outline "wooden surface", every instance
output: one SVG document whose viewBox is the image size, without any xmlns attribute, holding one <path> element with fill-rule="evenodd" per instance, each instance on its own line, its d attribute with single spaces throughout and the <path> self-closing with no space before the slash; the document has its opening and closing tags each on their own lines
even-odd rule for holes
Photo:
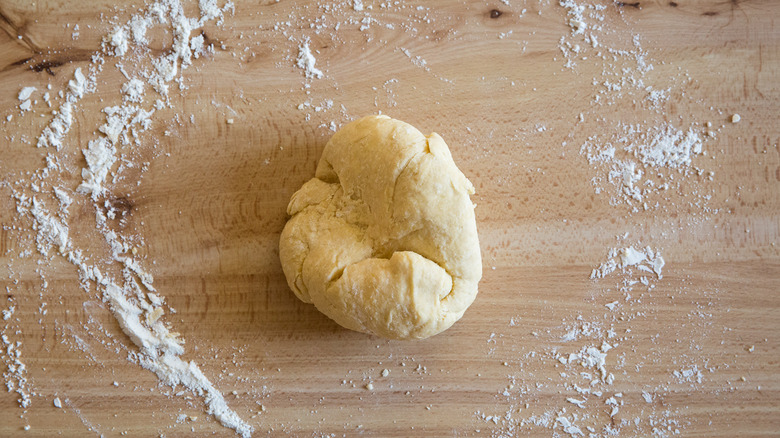
<svg viewBox="0 0 780 438">
<path fill-rule="evenodd" d="M 255 427 L 257 436 L 566 436 L 555 420 L 561 414 L 599 435 L 612 426 L 623 436 L 777 436 L 780 426 L 780 260 L 780 160 L 778 123 L 780 91 L 780 3 L 773 1 L 644 1 L 628 4 L 604 1 L 603 21 L 591 20 L 602 46 L 586 45 L 567 23 L 567 10 L 555 2 L 433 1 L 412 5 L 356 11 L 341 1 L 328 10 L 309 2 L 238 2 L 222 26 L 207 25 L 203 31 L 218 49 L 183 72 L 188 90 L 173 89 L 170 108 L 158 112 L 141 148 L 122 151 L 135 166 L 109 188 L 125 199 L 128 212 L 117 230 L 136 239 L 140 259 L 173 310 L 164 317 L 186 341 L 186 359 L 197 362 L 236 412 Z M 311 176 L 330 131 L 327 126 L 379 111 L 445 137 L 460 168 L 473 182 L 485 272 L 478 297 L 463 319 L 446 333 L 421 342 L 393 342 L 343 330 L 290 293 L 279 265 L 277 244 L 290 195 Z M 3 224 L 0 293 L 13 296 L 17 311 L 0 325 L 19 349 L 33 395 L 30 408 L 19 408 L 16 393 L 0 392 L 0 436 L 36 436 L 148 436 L 233 435 L 205 413 L 202 399 L 159 384 L 156 376 L 126 359 L 135 349 L 93 289 L 80 289 L 76 268 L 61 258 L 36 256 L 31 219 L 17 215 L 11 188 L 41 166 L 44 153 L 33 145 L 51 111 L 40 103 L 32 114 L 20 115 L 16 96 L 23 86 L 62 88 L 78 65 L 85 68 L 112 20 L 124 23 L 141 3 L 40 1 L 0 2 L 0 116 L 15 115 L 2 126 L 0 220 Z M 703 174 L 672 171 L 675 189 L 653 197 L 649 211 L 609 201 L 616 194 L 603 168 L 589 163 L 579 150 L 586 141 L 608 142 L 623 123 L 650 127 L 665 122 L 701 133 L 706 154 L 692 161 Z M 80 182 L 81 150 L 95 134 L 104 107 L 117 101 L 124 78 L 108 62 L 95 92 L 79 103 L 75 124 L 60 155 L 70 171 L 61 183 L 72 189 Z M 597 281 L 588 278 L 612 247 L 649 245 L 661 253 L 667 264 L 651 290 L 634 285 L 629 303 L 620 289 L 629 274 L 615 273 Z M 616 381 L 593 386 L 603 394 L 583 397 L 574 387 L 589 387 L 580 367 L 560 363 L 556 358 L 605 341 L 610 328 L 617 333 L 605 362 Z M 95 227 L 94 205 L 78 196 L 70 208 L 71 234 L 94 260 L 105 261 L 109 251 Z M 324 78 L 308 79 L 294 65 L 300 42 L 308 37 Z M 669 98 L 654 109 L 645 98 L 647 86 L 668 91 Z M 571 59 L 560 50 L 568 42 L 581 44 L 581 54 Z M 623 81 L 621 90 L 609 90 L 604 81 L 621 84 L 621 78 L 642 79 L 642 86 Z M 612 418 L 608 399 L 618 392 L 619 412 Z M 575 340 L 563 341 L 567 331 L 586 328 Z M 653 66 L 640 73 L 637 55 Z M 365 15 L 373 18 L 368 29 L 358 29 Z M 618 300 L 623 303 L 612 312 L 603 305 Z M 566 399 L 588 400 L 580 409 Z M 79 39 L 72 39 L 74 23 L 80 24 Z M 674 375 L 695 369 L 692 379 Z M 334 107 L 316 112 L 329 99 Z"/>
</svg>

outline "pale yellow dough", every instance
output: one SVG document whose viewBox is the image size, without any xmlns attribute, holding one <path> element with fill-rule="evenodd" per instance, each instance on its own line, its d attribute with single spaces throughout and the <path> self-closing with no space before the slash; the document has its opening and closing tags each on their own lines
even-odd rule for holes
<svg viewBox="0 0 780 438">
<path fill-rule="evenodd" d="M 394 339 L 422 339 L 444 331 L 460 318 L 475 298 L 482 271 L 474 209 L 469 195 L 474 194 L 474 187 L 456 166 L 444 140 L 435 132 L 427 137 L 411 125 L 385 116 L 368 116 L 344 126 L 327 142 L 314 177 L 294 194 L 288 206 L 290 218 L 281 235 L 280 244 L 281 263 L 290 287 L 302 301 L 313 304 L 323 313 L 346 328 Z"/>
</svg>

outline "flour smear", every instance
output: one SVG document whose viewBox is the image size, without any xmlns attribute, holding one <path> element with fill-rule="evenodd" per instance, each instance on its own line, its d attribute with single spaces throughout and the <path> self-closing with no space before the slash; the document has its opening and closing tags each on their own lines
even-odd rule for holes
<svg viewBox="0 0 780 438">
<path fill-rule="evenodd" d="M 117 216 L 109 201 L 116 198 L 107 182 L 118 177 L 124 167 L 116 165 L 128 149 L 141 146 L 141 134 L 153 125 L 155 112 L 170 105 L 170 85 L 181 82 L 184 71 L 201 55 L 214 49 L 205 45 L 197 30 L 212 21 L 221 21 L 225 13 L 233 8 L 230 2 L 218 6 L 215 0 L 200 0 L 198 17 L 187 17 L 179 0 L 161 0 L 151 4 L 123 24 L 116 24 L 104 38 L 101 49 L 95 53 L 87 67 L 77 67 L 66 89 L 59 91 L 60 101 L 36 142 L 36 147 L 50 149 L 44 167 L 36 170 L 28 181 L 19 181 L 12 186 L 18 214 L 32 220 L 37 252 L 45 258 L 61 257 L 76 268 L 84 286 L 93 283 L 125 333 L 137 348 L 130 356 L 133 361 L 156 374 L 162 383 L 174 387 L 181 385 L 203 398 L 208 412 L 225 426 L 246 437 L 252 434 L 253 428 L 228 406 L 223 396 L 194 361 L 185 360 L 183 342 L 164 320 L 164 298 L 155 290 L 153 276 L 147 272 L 128 244 L 133 239 L 112 230 L 107 221 Z M 95 128 L 97 133 L 81 151 L 87 166 L 81 170 L 82 181 L 73 192 L 60 186 L 66 166 L 59 162 L 79 145 L 68 136 L 79 112 L 79 102 L 89 93 L 111 91 L 102 89 L 98 79 L 106 66 L 116 66 L 127 80 L 118 91 L 122 100 L 101 109 L 106 121 Z M 108 263 L 97 262 L 89 249 L 79 247 L 70 232 L 75 219 L 67 208 L 74 203 L 95 205 L 96 226 L 112 256 Z M 28 408 L 33 392 L 28 386 L 21 354 L 16 350 L 22 345 L 3 335 L 9 371 L 5 375 L 8 389 L 18 392 L 20 408 Z M 146 48 L 147 32 L 156 28 L 167 29 L 172 35 L 171 47 L 162 55 L 154 56 Z M 30 99 L 36 91 L 36 87 L 24 87 L 19 92 L 20 110 L 34 112 Z M 117 265 L 120 269 L 121 278 L 110 274 Z M 3 312 L 6 320 L 14 313 L 12 307 Z M 61 399 L 55 398 L 53 404 L 61 408 Z M 146 89 L 152 89 L 156 95 L 150 96 Z"/>
</svg>

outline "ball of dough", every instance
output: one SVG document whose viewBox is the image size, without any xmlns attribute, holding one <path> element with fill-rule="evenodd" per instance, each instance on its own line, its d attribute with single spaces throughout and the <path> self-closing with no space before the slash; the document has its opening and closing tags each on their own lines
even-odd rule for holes
<svg viewBox="0 0 780 438">
<path fill-rule="evenodd" d="M 280 259 L 289 286 L 302 301 L 313 304 L 323 313 L 345 328 L 393 339 L 422 339 L 444 331 L 460 318 L 475 298 L 482 271 L 474 208 L 469 196 L 474 193 L 474 187 L 456 166 L 444 140 L 435 132 L 427 137 L 409 124 L 381 115 L 365 117 L 343 126 L 326 145 L 314 177 L 293 195 L 288 207 L 290 218 L 280 237 Z"/>
</svg>

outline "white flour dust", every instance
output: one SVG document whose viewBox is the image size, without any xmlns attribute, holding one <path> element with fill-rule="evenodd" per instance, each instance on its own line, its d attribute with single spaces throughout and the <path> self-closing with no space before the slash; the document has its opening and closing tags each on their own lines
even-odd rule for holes
<svg viewBox="0 0 780 438">
<path fill-rule="evenodd" d="M 310 41 L 307 39 L 300 45 L 296 64 L 298 68 L 302 69 L 307 78 L 323 78 L 323 72 L 315 67 L 316 60 L 309 47 Z"/>
<path fill-rule="evenodd" d="M 645 129 L 640 126 L 630 125 L 621 125 L 613 136 L 606 141 L 598 136 L 592 136 L 581 146 L 580 152 L 597 171 L 599 175 L 604 175 L 614 189 L 610 201 L 612 205 L 626 204 L 632 212 L 662 208 L 666 193 L 674 192 L 687 180 L 694 178 L 711 179 L 715 173 L 705 171 L 694 166 L 692 161 L 701 156 L 706 155 L 703 149 L 703 140 L 694 128 L 679 130 L 667 123 Z M 608 188 L 602 183 L 602 177 L 595 177 L 593 183 L 597 194 Z"/>
<path fill-rule="evenodd" d="M 164 320 L 164 300 L 153 286 L 154 279 L 134 256 L 131 236 L 124 236 L 112 229 L 107 220 L 117 217 L 110 201 L 114 196 L 108 183 L 121 173 L 123 166 L 117 166 L 122 150 L 142 146 L 142 134 L 152 126 L 155 112 L 171 105 L 168 98 L 171 82 L 183 87 L 182 72 L 200 56 L 213 48 L 204 46 L 202 35 L 193 37 L 193 32 L 214 20 L 221 21 L 225 11 L 233 9 L 230 1 L 220 8 L 215 1 L 200 0 L 200 18 L 187 17 L 179 0 L 162 0 L 151 4 L 124 24 L 115 26 L 104 39 L 102 49 L 93 56 L 86 75 L 77 67 L 66 89 L 60 92 L 61 101 L 37 140 L 37 147 L 54 149 L 46 156 L 46 166 L 38 170 L 28 183 L 16 184 L 13 190 L 18 213 L 34 220 L 34 238 L 39 255 L 47 260 L 58 254 L 77 269 L 83 285 L 94 284 L 124 332 L 139 349 L 130 353 L 130 359 L 156 374 L 162 383 L 174 387 L 182 385 L 204 399 L 209 414 L 242 436 L 250 436 L 253 428 L 228 407 L 221 393 L 201 371 L 196 362 L 184 360 L 183 342 Z M 97 127 L 98 135 L 88 141 L 88 146 L 81 151 L 87 166 L 81 171 L 82 181 L 74 191 L 60 186 L 63 172 L 67 172 L 65 153 L 77 147 L 68 135 L 75 121 L 78 103 L 86 94 L 97 90 L 97 78 L 110 61 L 128 79 L 121 87 L 122 102 L 102 108 L 106 122 Z M 89 250 L 81 248 L 70 232 L 73 220 L 67 208 L 73 203 L 94 204 L 97 229 L 103 236 L 112 256 L 107 264 L 95 262 Z M 18 392 L 20 407 L 28 408 L 33 392 L 28 386 L 18 342 L 13 342 L 3 333 L 9 371 L 5 375 L 8 389 Z M 171 50 L 163 55 L 149 58 L 146 32 L 155 27 L 168 28 L 173 35 Z M 22 111 L 31 111 L 30 98 L 37 88 L 25 87 L 18 93 Z M 6 320 L 14 314 L 12 307 L 3 313 Z M 156 92 L 156 99 L 146 92 L 147 86 Z M 111 274 L 119 265 L 121 278 Z M 56 398 L 53 403 L 61 408 L 60 398 Z"/>
<path fill-rule="evenodd" d="M 663 316 L 663 305 L 675 296 L 657 296 L 660 284 L 669 291 L 667 262 L 674 264 L 663 247 L 680 228 L 668 225 L 650 229 L 654 240 L 630 240 L 628 232 L 605 230 L 599 237 L 616 236 L 617 243 L 604 251 L 605 258 L 593 263 L 588 284 L 585 275 L 581 286 L 591 308 L 565 317 L 560 326 L 530 333 L 546 347 L 513 356 L 495 344 L 495 340 L 509 334 L 490 334 L 488 355 L 502 362 L 511 357 L 507 387 L 495 393 L 499 401 L 495 412 L 476 411 L 477 424 L 486 427 L 491 437 L 501 438 L 541 432 L 573 437 L 636 436 L 668 437 L 682 434 L 689 421 L 677 406 L 666 404 L 668 394 L 683 385 L 698 389 L 713 367 L 709 367 L 698 343 L 704 336 L 680 327 L 663 327 L 646 335 L 647 325 Z M 672 96 L 684 95 L 684 81 L 655 82 L 649 74 L 665 61 L 653 59 L 642 46 L 642 36 L 633 32 L 624 15 L 616 21 L 614 5 L 580 0 L 560 0 L 558 13 L 567 29 L 558 41 L 562 75 L 591 71 L 584 67 L 597 66 L 601 71 L 588 79 L 593 90 L 589 107 L 582 108 L 571 132 L 560 145 L 568 159 L 587 168 L 596 201 L 604 198 L 615 218 L 615 230 L 634 227 L 657 214 L 689 209 L 694 220 L 718 213 L 710 204 L 714 172 L 707 169 L 708 145 L 720 129 L 705 121 L 668 120 L 664 111 Z M 666 379 L 639 388 L 644 366 L 651 363 L 673 366 Z M 683 338 L 692 346 L 689 354 L 674 355 L 668 344 Z M 635 115 L 610 116 L 610 108 L 617 104 L 638 108 Z M 541 368 L 548 371 L 543 379 L 530 378 L 525 370 Z M 710 323 L 697 312 L 689 324 L 704 328 Z M 509 321 L 509 332 L 523 325 L 520 314 Z M 554 394 L 552 402 L 539 403 L 540 394 Z M 639 349 L 650 335 L 653 350 Z M 548 131 L 543 120 L 536 124 L 538 133 Z M 513 36 L 511 31 L 499 33 L 499 40 Z M 554 12 L 539 5 L 539 15 Z M 527 16 L 518 6 L 511 11 Z M 675 292 L 684 296 L 684 287 Z"/>
</svg>

